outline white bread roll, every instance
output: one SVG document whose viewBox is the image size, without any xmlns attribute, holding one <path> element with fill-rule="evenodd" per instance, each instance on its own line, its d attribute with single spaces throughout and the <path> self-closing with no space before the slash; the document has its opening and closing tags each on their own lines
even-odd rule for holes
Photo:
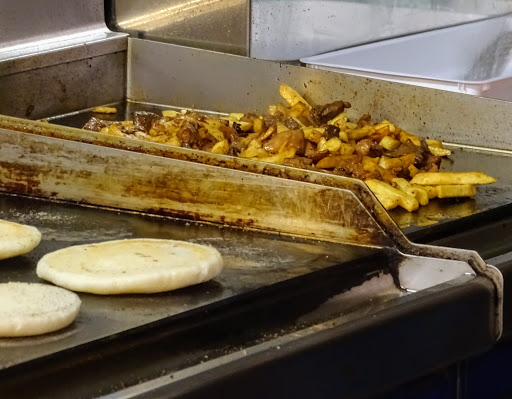
<svg viewBox="0 0 512 399">
<path fill-rule="evenodd" d="M 44 256 L 37 265 L 37 276 L 62 287 L 75 291 L 106 295 L 113 294 L 142 293 L 154 293 L 168 291 L 208 281 L 218 275 L 223 267 L 223 261 L 219 252 L 213 247 L 181 241 L 152 239 L 129 239 L 75 246 L 59 250 Z"/>
<path fill-rule="evenodd" d="M 0 220 L 0 260 L 27 253 L 34 249 L 41 241 L 41 234 L 38 229 L 34 227 L 11 222 Z"/>
<path fill-rule="evenodd" d="M 79 311 L 81 302 L 78 296 L 74 293 L 61 288 L 45 284 L 16 282 L 0 283 L 0 337 L 17 337 L 37 335 L 55 331 L 70 325 L 75 319 Z"/>
</svg>

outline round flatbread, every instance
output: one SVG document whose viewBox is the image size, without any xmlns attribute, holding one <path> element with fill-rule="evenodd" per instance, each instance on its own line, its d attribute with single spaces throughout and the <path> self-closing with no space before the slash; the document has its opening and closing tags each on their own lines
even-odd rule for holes
<svg viewBox="0 0 512 399">
<path fill-rule="evenodd" d="M 75 319 L 79 311 L 81 302 L 77 294 L 58 287 L 45 284 L 33 283 L 10 282 L 0 284 L 0 337 L 17 337 L 37 335 L 55 331 L 70 325 Z"/>
<path fill-rule="evenodd" d="M 128 239 L 69 247 L 45 255 L 37 264 L 37 276 L 69 290 L 99 294 L 154 293 L 172 290 L 208 281 L 218 275 L 223 267 L 223 261 L 219 252 L 213 247 L 181 241 L 152 239 Z"/>
<path fill-rule="evenodd" d="M 31 226 L 0 220 L 0 260 L 27 253 L 34 249 L 41 241 L 41 234 L 37 228 Z"/>
</svg>

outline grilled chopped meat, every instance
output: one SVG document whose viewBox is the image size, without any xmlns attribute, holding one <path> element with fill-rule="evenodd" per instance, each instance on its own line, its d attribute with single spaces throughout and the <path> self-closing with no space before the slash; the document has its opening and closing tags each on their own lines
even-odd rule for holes
<svg viewBox="0 0 512 399">
<path fill-rule="evenodd" d="M 300 125 L 295 119 L 290 117 L 291 118 L 287 118 L 283 123 L 287 128 L 291 130 L 300 129 L 301 126 Z"/>
<path fill-rule="evenodd" d="M 313 166 L 313 160 L 309 158 L 296 156 L 298 157 L 290 158 L 288 158 L 284 160 L 283 165 L 302 169 L 315 169 Z"/>
<path fill-rule="evenodd" d="M 137 111 L 133 113 L 133 121 L 135 126 L 141 130 L 147 133 L 151 128 L 154 122 L 155 122 L 161 118 L 159 115 L 151 112 L 141 111 Z"/>
<path fill-rule="evenodd" d="M 363 139 L 358 142 L 355 147 L 355 150 L 359 155 L 373 157 L 371 158 L 383 156 L 384 149 L 376 142 L 370 139 Z"/>
<path fill-rule="evenodd" d="M 326 139 L 330 139 L 334 137 L 339 137 L 340 129 L 339 127 L 331 125 L 325 125 Z"/>
<path fill-rule="evenodd" d="M 220 126 L 219 129 L 223 134 L 226 140 L 230 143 L 234 142 L 239 140 L 240 138 L 237 132 L 233 127 L 227 126 Z"/>
<path fill-rule="evenodd" d="M 104 128 L 109 126 L 114 122 L 108 121 L 106 121 L 95 117 L 91 117 L 91 118 L 83 127 L 83 129 L 93 131 L 99 132 Z"/>
<path fill-rule="evenodd" d="M 184 120 L 181 126 L 176 135 L 180 142 L 181 146 L 188 148 L 195 148 L 201 139 L 196 125 L 188 120 Z"/>
<path fill-rule="evenodd" d="M 267 130 L 268 128 L 272 126 L 276 126 L 279 121 L 279 117 L 282 117 L 282 115 L 266 115 L 264 116 L 263 117 L 263 130 Z"/>
<path fill-rule="evenodd" d="M 348 155 L 340 159 L 338 165 L 334 168 L 333 172 L 340 175 L 350 177 L 354 177 L 360 179 L 366 179 L 368 172 L 364 168 L 362 162 L 362 155 Z"/>
<path fill-rule="evenodd" d="M 441 162 L 441 157 L 434 155 L 432 153 L 428 153 L 420 169 L 429 172 L 437 172 L 439 169 Z"/>
<path fill-rule="evenodd" d="M 350 108 L 351 104 L 347 102 L 341 101 L 335 101 L 335 102 L 320 106 L 316 106 L 311 108 L 309 115 L 311 119 L 315 124 L 319 126 L 326 123 L 331 119 L 343 112 L 345 108 Z"/>
<path fill-rule="evenodd" d="M 297 155 L 304 155 L 305 148 L 305 144 L 304 133 L 300 130 L 288 130 L 276 134 L 269 140 L 265 143 L 264 147 L 268 152 L 276 154 L 283 147 L 287 148 L 291 148 L 295 149 Z"/>
<path fill-rule="evenodd" d="M 306 143 L 304 156 L 312 160 L 315 164 L 319 162 L 322 159 L 329 155 L 329 151 L 327 150 L 321 150 L 323 151 L 318 150 L 316 145 L 309 141 L 306 142 Z"/>
<path fill-rule="evenodd" d="M 365 115 L 361 116 L 357 122 L 357 126 L 360 127 L 360 128 L 365 126 L 371 124 L 371 116 L 368 114 L 363 114 Z"/>
<path fill-rule="evenodd" d="M 407 154 L 415 154 L 416 160 L 417 162 L 421 162 L 423 158 L 422 150 L 420 146 L 416 146 L 410 139 L 403 143 L 396 149 L 387 153 L 386 156 L 393 158 L 398 158 L 403 156 Z"/>
<path fill-rule="evenodd" d="M 387 153 L 386 156 L 393 158 L 397 158 L 402 157 L 409 154 L 414 154 L 415 159 L 414 164 L 418 169 L 427 171 L 431 171 L 434 167 L 438 168 L 442 159 L 432 154 L 424 140 L 421 141 L 421 146 L 416 146 L 409 138 L 395 150 Z"/>
<path fill-rule="evenodd" d="M 246 137 L 249 133 L 245 131 L 241 128 L 241 124 L 239 123 L 233 122 L 233 125 L 232 125 L 236 132 L 240 137 Z"/>
<path fill-rule="evenodd" d="M 204 151 L 210 151 L 213 147 L 218 141 L 214 136 L 209 133 L 207 133 L 204 138 L 200 139 L 198 143 L 198 149 L 200 149 Z"/>
</svg>

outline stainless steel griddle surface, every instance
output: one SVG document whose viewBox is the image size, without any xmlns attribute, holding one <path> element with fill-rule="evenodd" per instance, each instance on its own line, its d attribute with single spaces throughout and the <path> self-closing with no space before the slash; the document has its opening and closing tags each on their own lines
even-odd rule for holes
<svg viewBox="0 0 512 399">
<path fill-rule="evenodd" d="M 458 172 L 469 171 L 481 171 L 498 179 L 498 182 L 490 185 L 478 186 L 476 197 L 467 199 L 435 199 L 430 201 L 429 205 L 421 207 L 418 211 L 410 213 L 400 208 L 390 211 L 391 216 L 407 235 L 419 238 L 425 233 L 434 228 L 439 229 L 469 217 L 485 218 L 488 212 L 499 210 L 504 207 L 512 207 L 512 176 L 510 172 L 510 165 L 512 161 L 512 153 L 510 152 L 481 149 L 471 149 L 447 145 L 453 152 L 451 156 L 442 160 L 441 170 Z M 130 120 L 134 111 L 148 111 L 158 113 L 165 109 L 179 109 L 174 107 L 132 102 L 122 102 L 113 104 L 119 112 L 112 114 L 99 114 L 86 110 L 67 115 L 48 118 L 50 122 L 66 126 L 81 128 L 92 116 L 107 120 Z"/>
<path fill-rule="evenodd" d="M 69 327 L 58 332 L 37 337 L 0 339 L 0 370 L 14 365 L 90 342 L 160 320 L 186 316 L 211 305 L 227 304 L 243 295 L 267 286 L 367 256 L 376 251 L 368 248 L 339 245 L 317 242 L 309 242 L 260 233 L 236 230 L 219 226 L 192 223 L 168 218 L 152 217 L 140 214 L 122 213 L 110 210 L 4 194 L 0 194 L 0 219 L 34 225 L 39 228 L 43 236 L 41 244 L 29 254 L 0 261 L 0 282 L 14 281 L 41 282 L 35 272 L 37 262 L 45 254 L 68 246 L 117 239 L 140 238 L 155 238 L 176 239 L 213 245 L 222 253 L 225 263 L 225 268 L 220 276 L 209 282 L 172 292 L 149 295 L 134 295 L 102 296 L 80 293 L 82 308 L 77 320 Z"/>
</svg>

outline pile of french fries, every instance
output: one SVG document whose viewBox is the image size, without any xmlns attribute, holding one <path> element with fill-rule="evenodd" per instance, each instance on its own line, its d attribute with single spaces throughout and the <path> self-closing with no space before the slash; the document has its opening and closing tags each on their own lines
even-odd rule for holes
<svg viewBox="0 0 512 399">
<path fill-rule="evenodd" d="M 402 156 L 390 156 L 391 152 L 410 141 L 418 148 L 427 145 L 430 153 L 437 157 L 448 157 L 451 153 L 439 140 L 422 140 L 385 120 L 378 123 L 357 123 L 349 120 L 344 111 L 321 123 L 315 122 L 311 112 L 313 108 L 304 98 L 289 86 L 282 84 L 279 91 L 286 104 L 269 105 L 269 116 L 277 117 L 278 122 L 270 126 L 266 125 L 264 117 L 252 114 L 232 113 L 226 116 L 217 117 L 202 115 L 186 110 L 163 110 L 163 119 L 154 123 L 148 132 L 135 132 L 131 137 L 178 146 L 183 145 L 179 136 L 184 124 L 192 122 L 201 138 L 213 140 L 206 150 L 213 153 L 237 155 L 245 158 L 280 164 L 297 156 L 297 148 L 292 145 L 293 136 L 299 133 L 301 141 L 323 156 L 312 167 L 324 170 L 335 170 L 342 162 L 356 160 L 361 163 L 362 174 L 373 178 L 354 177 L 363 179 L 369 188 L 387 210 L 400 207 L 412 212 L 425 205 L 434 198 L 472 197 L 476 192 L 476 185 L 494 183 L 495 179 L 480 172 L 439 172 L 437 164 L 427 167 L 417 164 L 414 153 L 407 153 Z M 361 140 L 377 144 L 381 150 L 382 155 L 377 157 L 361 156 L 357 147 Z M 124 121 L 107 126 L 100 131 L 110 134 L 123 135 L 123 128 L 133 128 L 133 121 Z M 235 127 L 241 134 L 237 139 L 235 152 L 232 136 Z M 270 140 L 280 137 L 278 148 L 269 145 Z M 115 112 L 115 109 L 105 108 L 95 112 Z M 328 129 L 337 131 L 335 136 L 328 134 Z M 292 120 L 293 129 L 284 124 Z"/>
<path fill-rule="evenodd" d="M 400 206 L 410 212 L 417 210 L 420 205 L 427 205 L 432 198 L 438 198 L 473 197 L 476 193 L 476 185 L 493 183 L 497 180 L 481 172 L 421 172 L 417 173 L 410 182 L 403 178 L 394 178 L 390 184 L 375 179 L 371 179 L 364 181 L 367 185 L 387 210 Z"/>
<path fill-rule="evenodd" d="M 497 180 L 481 172 L 421 172 L 411 164 L 409 169 L 411 180 L 400 177 L 394 177 L 388 182 L 376 179 L 365 180 L 366 184 L 387 210 L 393 209 L 399 206 L 410 212 L 416 211 L 421 206 L 427 205 L 431 199 L 440 198 L 473 197 L 476 193 L 476 185 L 493 183 Z M 353 146 L 356 140 L 378 133 L 382 136 L 379 145 L 391 152 L 407 140 L 411 140 L 415 145 L 420 146 L 422 142 L 419 138 L 396 127 L 389 121 L 385 120 L 375 125 L 369 125 L 359 128 L 348 121 L 346 114 L 342 113 L 327 123 L 340 127 L 339 139 L 333 138 L 325 142 L 323 146 L 330 149 L 333 155 L 322 159 L 316 166 L 320 168 L 333 168 L 340 156 L 352 154 L 354 150 Z M 302 107 L 311 108 L 306 100 L 291 88 L 283 84 L 280 88 L 280 93 L 291 108 L 293 113 L 294 108 L 299 108 L 299 115 Z M 365 169 L 378 165 L 387 170 L 392 169 L 395 163 L 402 160 L 383 156 L 378 159 L 363 157 L 363 164 Z M 451 151 L 444 148 L 442 142 L 437 140 L 425 140 L 432 154 L 442 157 L 450 155 Z M 288 111 L 278 106 L 270 106 L 270 114 L 275 110 L 286 112 Z"/>
</svg>

